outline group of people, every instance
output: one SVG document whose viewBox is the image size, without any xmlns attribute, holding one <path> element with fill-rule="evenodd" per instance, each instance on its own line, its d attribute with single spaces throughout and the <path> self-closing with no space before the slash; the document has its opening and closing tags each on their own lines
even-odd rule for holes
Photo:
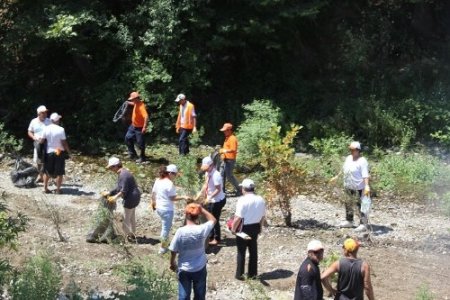
<svg viewBox="0 0 450 300">
<path fill-rule="evenodd" d="M 205 173 L 204 182 L 200 191 L 195 198 L 178 195 L 175 183 L 178 172 L 177 166 L 173 165 L 161 166 L 158 177 L 153 185 L 150 202 L 150 209 L 155 211 L 161 220 L 160 246 L 159 254 L 171 252 L 170 269 L 177 271 L 179 283 L 179 299 L 189 299 L 193 286 L 195 299 L 205 299 L 206 289 L 206 262 L 205 245 L 216 246 L 220 244 L 222 238 L 220 221 L 222 209 L 226 204 L 225 184 L 227 179 L 233 186 L 238 199 L 235 213 L 229 228 L 236 236 L 237 253 L 235 278 L 239 280 L 257 277 L 258 247 L 258 236 L 265 221 L 266 204 L 263 198 L 255 193 L 255 183 L 250 178 L 244 179 L 240 185 L 233 173 L 238 152 L 238 142 L 231 123 L 225 123 L 221 129 L 225 138 L 223 146 L 219 151 L 223 162 L 221 170 L 217 170 L 213 158 L 209 156 L 203 158 L 200 169 Z M 360 261 L 356 256 L 359 246 L 358 241 L 351 239 L 344 242 L 344 258 L 335 263 L 320 276 L 318 264 L 323 258 L 323 245 L 318 241 L 312 241 L 307 248 L 307 259 L 302 263 L 298 275 L 294 299 L 322 299 L 323 295 L 322 283 L 332 293 L 338 295 L 337 299 L 362 299 L 361 287 L 365 288 L 368 299 L 374 299 L 370 279 L 370 269 L 367 263 Z M 47 119 L 48 110 L 44 105 L 37 108 L 37 117 L 31 121 L 28 130 L 29 137 L 33 139 L 35 148 L 33 160 L 37 164 L 40 174 L 38 180 L 44 182 L 44 193 L 52 193 L 48 187 L 50 177 L 56 177 L 56 193 L 61 193 L 61 185 L 65 169 L 65 160 L 70 152 L 64 129 L 59 124 L 62 116 L 55 112 Z M 349 199 L 345 202 L 346 220 L 339 226 L 344 227 L 354 227 L 354 212 L 353 205 L 357 204 L 361 224 L 354 230 L 359 231 L 367 230 L 368 220 L 367 215 L 360 212 L 362 195 L 370 195 L 368 162 L 361 154 L 361 146 L 359 142 L 352 142 L 349 146 L 351 153 L 346 159 L 342 169 L 344 186 Z M 120 159 L 112 156 L 105 167 L 118 175 L 116 187 L 110 191 L 105 191 L 101 194 L 114 204 L 119 199 L 123 199 L 124 212 L 123 229 L 129 240 L 135 240 L 136 228 L 136 215 L 135 211 L 141 200 L 141 192 L 132 173 L 124 167 Z M 149 118 L 145 106 L 137 92 L 131 92 L 127 104 L 133 106 L 131 122 L 125 137 L 129 158 L 137 159 L 137 163 L 145 161 L 145 135 Z M 189 135 L 197 129 L 195 106 L 185 98 L 185 94 L 179 94 L 174 101 L 180 105 L 176 124 L 176 131 L 179 135 L 179 153 L 186 156 L 189 152 Z M 188 203 L 185 208 L 185 225 L 177 229 L 170 243 L 170 237 L 175 211 L 174 202 L 183 200 Z M 332 288 L 328 279 L 335 272 L 339 273 L 337 290 Z M 244 277 L 246 254 L 249 250 L 247 276 Z M 139 159 L 135 149 L 136 142 L 140 152 Z"/>
</svg>

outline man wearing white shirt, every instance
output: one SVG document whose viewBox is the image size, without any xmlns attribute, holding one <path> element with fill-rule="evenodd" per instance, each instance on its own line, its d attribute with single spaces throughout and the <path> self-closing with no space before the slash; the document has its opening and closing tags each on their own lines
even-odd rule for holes
<svg viewBox="0 0 450 300">
<path fill-rule="evenodd" d="M 37 108 L 37 117 L 31 120 L 28 129 L 28 136 L 33 140 L 34 148 L 33 161 L 36 165 L 39 172 L 38 182 L 43 182 L 43 163 L 45 155 L 45 144 L 41 144 L 40 140 L 42 137 L 44 130 L 46 126 L 51 124 L 50 118 L 47 118 L 47 114 L 48 110 L 43 104 Z"/>
<path fill-rule="evenodd" d="M 258 236 L 261 231 L 261 225 L 263 224 L 265 215 L 265 200 L 260 196 L 255 194 L 255 185 L 252 179 L 244 179 L 241 184 L 243 196 L 238 199 L 237 205 L 232 227 L 232 232 L 235 233 L 240 231 L 248 235 L 250 239 L 246 239 L 236 235 L 237 255 L 237 266 L 235 276 L 236 279 L 243 280 L 245 265 L 246 248 L 250 249 L 249 250 L 248 278 L 255 278 L 257 275 L 257 264 L 258 260 L 257 245 Z"/>
<path fill-rule="evenodd" d="M 52 123 L 45 128 L 41 141 L 42 144 L 46 139 L 47 145 L 46 158 L 44 164 L 44 193 L 51 193 L 48 187 L 50 177 L 56 177 L 56 183 L 57 187 L 55 193 L 61 194 L 61 188 L 63 177 L 65 173 L 65 158 L 67 157 L 70 150 L 67 142 L 64 128 L 58 125 L 62 116 L 55 112 L 51 114 L 50 119 Z"/>
</svg>

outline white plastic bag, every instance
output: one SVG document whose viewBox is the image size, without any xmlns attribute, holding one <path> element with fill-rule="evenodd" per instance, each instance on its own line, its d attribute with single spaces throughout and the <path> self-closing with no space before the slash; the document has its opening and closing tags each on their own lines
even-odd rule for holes
<svg viewBox="0 0 450 300">
<path fill-rule="evenodd" d="M 361 199 L 361 210 L 360 208 L 362 214 L 368 215 L 370 211 L 371 205 L 371 200 L 370 196 L 365 196 L 364 194 Z"/>
</svg>

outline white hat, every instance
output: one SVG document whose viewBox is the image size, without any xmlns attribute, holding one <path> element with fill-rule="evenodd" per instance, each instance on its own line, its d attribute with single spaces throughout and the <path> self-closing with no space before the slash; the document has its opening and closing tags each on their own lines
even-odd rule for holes
<svg viewBox="0 0 450 300">
<path fill-rule="evenodd" d="M 322 243 L 318 240 L 313 240 L 309 242 L 307 246 L 307 251 L 316 251 L 323 250 L 324 248 Z"/>
<path fill-rule="evenodd" d="M 37 108 L 37 112 L 38 114 L 43 112 L 47 112 L 49 110 L 43 105 L 42 105 Z"/>
<path fill-rule="evenodd" d="M 171 164 L 166 167 L 166 171 L 170 173 L 178 173 L 177 166 L 173 164 Z"/>
<path fill-rule="evenodd" d="M 202 161 L 201 169 L 204 171 L 206 171 L 213 163 L 213 161 L 210 156 L 206 156 L 208 157 L 204 157 Z"/>
<path fill-rule="evenodd" d="M 50 119 L 55 122 L 59 121 L 62 117 L 62 116 L 55 112 L 51 114 Z"/>
<path fill-rule="evenodd" d="M 183 94 L 179 94 L 175 100 L 175 102 L 180 102 L 178 101 L 182 100 L 186 99 L 186 96 Z"/>
<path fill-rule="evenodd" d="M 356 141 L 354 141 L 350 143 L 349 148 L 350 149 L 354 150 L 355 149 L 361 150 L 361 144 L 358 142 Z"/>
<path fill-rule="evenodd" d="M 244 179 L 240 185 L 242 187 L 246 189 L 254 188 L 255 186 L 255 185 L 254 181 L 248 178 Z"/>
<path fill-rule="evenodd" d="M 110 167 L 119 165 L 120 163 L 120 159 L 116 157 L 112 157 L 108 160 L 108 164 L 106 168 L 110 168 Z"/>
</svg>

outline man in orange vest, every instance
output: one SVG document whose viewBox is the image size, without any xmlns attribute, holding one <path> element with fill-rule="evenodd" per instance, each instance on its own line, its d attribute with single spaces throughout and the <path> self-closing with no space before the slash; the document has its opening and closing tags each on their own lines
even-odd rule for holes
<svg viewBox="0 0 450 300">
<path fill-rule="evenodd" d="M 238 145 L 237 139 L 233 132 L 233 125 L 230 123 L 225 123 L 221 129 L 225 136 L 225 140 L 223 146 L 220 150 L 223 162 L 223 166 L 221 170 L 222 175 L 223 179 L 223 187 L 225 191 L 225 184 L 227 179 L 231 182 L 235 189 L 235 194 L 240 197 L 241 193 L 241 190 L 238 182 L 233 173 L 236 161 Z"/>
<path fill-rule="evenodd" d="M 175 100 L 175 102 L 179 103 L 179 112 L 176 124 L 176 131 L 179 135 L 179 152 L 181 155 L 185 155 L 189 153 L 189 135 L 193 132 L 197 132 L 196 125 L 196 115 L 194 105 L 190 102 L 186 100 L 186 96 L 183 94 L 179 94 Z"/>
<path fill-rule="evenodd" d="M 148 118 L 148 114 L 146 110 L 145 105 L 141 100 L 138 92 L 132 92 L 128 99 L 128 104 L 133 106 L 132 119 L 131 125 L 129 127 L 125 136 L 125 141 L 128 148 L 128 152 L 130 159 L 137 159 L 137 154 L 134 145 L 135 141 L 137 143 L 140 150 L 140 156 L 138 160 L 135 161 L 140 164 L 146 160 L 145 151 L 145 140 L 144 136 L 147 129 Z"/>
</svg>

